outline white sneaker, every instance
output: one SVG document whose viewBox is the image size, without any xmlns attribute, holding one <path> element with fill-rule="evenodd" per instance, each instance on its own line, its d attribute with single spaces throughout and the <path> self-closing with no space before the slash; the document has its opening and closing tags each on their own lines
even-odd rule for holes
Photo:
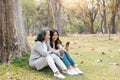
<svg viewBox="0 0 120 80">
<path fill-rule="evenodd" d="M 66 77 L 64 76 L 60 73 L 58 74 L 54 74 L 54 76 L 60 79 L 64 79 Z"/>
<path fill-rule="evenodd" d="M 73 69 L 81 75 L 84 73 L 78 68 L 75 68 Z"/>
<path fill-rule="evenodd" d="M 64 73 L 70 75 L 75 75 L 69 70 L 65 70 L 67 71 L 61 71 Z"/>
<path fill-rule="evenodd" d="M 74 70 L 74 68 L 70 69 L 70 71 L 71 72 L 75 75 L 76 75 L 80 74 L 78 72 Z"/>
</svg>

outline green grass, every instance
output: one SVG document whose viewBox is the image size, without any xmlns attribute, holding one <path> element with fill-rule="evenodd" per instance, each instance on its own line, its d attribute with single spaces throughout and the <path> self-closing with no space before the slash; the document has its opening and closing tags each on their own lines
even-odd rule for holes
<svg viewBox="0 0 120 80">
<path fill-rule="evenodd" d="M 109 41 L 108 35 L 77 35 L 73 36 L 68 36 L 60 37 L 60 38 L 63 42 L 64 45 L 67 41 L 70 41 L 70 48 L 69 52 L 72 57 L 76 63 L 77 63 L 79 68 L 84 72 L 84 75 L 82 77 L 81 75 L 77 76 L 71 76 L 64 74 L 66 77 L 66 79 L 64 80 L 120 80 L 120 65 L 112 65 L 109 63 L 116 63 L 120 64 L 120 53 L 119 48 L 120 50 L 120 36 L 118 35 L 111 35 L 111 39 Z M 58 79 L 53 77 L 53 74 L 49 67 L 47 67 L 40 71 L 38 71 L 29 67 L 28 63 L 29 53 L 24 53 L 22 58 L 20 59 L 14 59 L 11 65 L 7 64 L 0 65 L 0 80 L 60 80 Z M 34 43 L 34 41 L 35 37 L 30 37 L 28 38 L 31 44 L 31 47 Z M 102 60 L 102 62 L 97 62 L 98 58 Z"/>
</svg>

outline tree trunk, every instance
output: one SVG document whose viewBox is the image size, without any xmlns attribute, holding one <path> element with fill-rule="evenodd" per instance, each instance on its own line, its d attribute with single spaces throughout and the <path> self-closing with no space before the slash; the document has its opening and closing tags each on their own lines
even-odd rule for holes
<svg viewBox="0 0 120 80">
<path fill-rule="evenodd" d="M 47 10 L 48 16 L 49 16 L 50 16 L 50 4 L 50 0 L 47 0 L 47 6 L 48 4 Z M 51 26 L 50 25 L 50 18 L 51 17 L 48 17 L 47 21 L 48 22 L 47 27 Z"/>
<path fill-rule="evenodd" d="M 115 22 L 116 14 L 117 14 L 119 10 L 118 11 L 120 4 L 120 0 L 115 0 L 111 1 L 112 3 L 112 9 L 111 7 L 112 12 L 111 23 L 112 28 L 112 32 L 113 34 L 117 33 L 117 28 L 115 24 Z"/>
<path fill-rule="evenodd" d="M 66 14 L 67 17 L 70 24 L 75 27 L 78 31 L 77 33 L 79 33 L 80 28 L 79 25 L 77 25 L 72 22 L 69 14 Z"/>
<path fill-rule="evenodd" d="M 94 26 L 93 28 L 94 21 L 91 21 L 90 29 L 90 33 L 93 34 L 94 34 Z"/>
<path fill-rule="evenodd" d="M 22 52 L 30 51 L 30 49 L 31 49 L 27 39 L 27 35 L 25 31 L 25 27 L 23 21 L 22 11 L 21 0 L 14 0 L 14 5 L 15 3 L 14 8 L 15 6 L 14 10 L 15 8 L 14 12 L 15 10 L 16 22 L 17 30 L 19 38 L 18 41 L 21 48 L 20 48 Z"/>
<path fill-rule="evenodd" d="M 61 8 L 60 4 L 58 0 L 51 0 L 53 13 L 54 25 L 55 29 L 56 27 L 60 35 L 63 34 L 65 34 L 65 32 L 64 28 L 62 24 L 61 17 Z"/>
<path fill-rule="evenodd" d="M 103 8 L 104 6 L 103 13 L 103 26 L 102 30 L 103 28 L 103 33 L 107 33 L 107 27 L 106 22 L 107 24 L 106 17 L 106 9 L 105 0 L 103 0 Z"/>
<path fill-rule="evenodd" d="M 88 31 L 92 34 L 94 34 L 94 23 L 96 15 L 96 12 L 93 12 L 93 9 L 91 13 L 91 11 L 89 12 L 90 20 L 90 31 Z"/>
<path fill-rule="evenodd" d="M 104 30 L 102 26 L 103 22 L 103 18 L 100 23 L 100 27 L 101 25 L 100 29 L 103 34 L 105 32 L 102 30 Z"/>
<path fill-rule="evenodd" d="M 18 37 L 15 24 L 14 8 L 14 1 L 12 0 L 0 0 L 0 24 L 1 22 L 0 27 L 0 40 L 1 38 L 0 43 L 0 58 L 1 62 L 8 62 L 14 57 L 21 57 L 20 45 L 19 47 L 18 42 Z"/>
<path fill-rule="evenodd" d="M 112 30 L 112 34 L 115 34 L 116 32 L 115 20 L 116 14 L 112 13 L 111 22 Z"/>
<path fill-rule="evenodd" d="M 90 32 L 91 34 L 95 34 L 94 29 L 94 22 L 98 12 L 98 9 L 96 9 L 92 8 L 89 12 L 89 15 L 88 13 L 90 20 Z"/>
</svg>

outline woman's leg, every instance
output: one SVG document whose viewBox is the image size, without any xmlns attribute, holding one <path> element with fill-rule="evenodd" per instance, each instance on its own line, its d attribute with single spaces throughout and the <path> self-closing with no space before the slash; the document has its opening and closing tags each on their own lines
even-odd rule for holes
<svg viewBox="0 0 120 80">
<path fill-rule="evenodd" d="M 58 70 L 54 62 L 54 61 L 51 56 L 46 56 L 48 57 L 42 57 L 33 62 L 33 64 L 37 70 L 40 70 L 49 65 L 49 66 L 52 70 L 54 73 L 58 71 Z"/>
<path fill-rule="evenodd" d="M 77 67 L 77 63 L 76 65 L 75 63 L 69 54 L 69 52 L 68 54 L 65 50 L 65 54 L 70 63 L 71 63 L 72 67 L 73 67 L 75 68 L 71 68 L 75 71 L 76 74 L 82 74 L 84 73 Z M 78 73 L 76 73 L 76 72 L 77 72 Z"/>
<path fill-rule="evenodd" d="M 57 65 L 63 70 L 67 70 L 67 68 L 60 58 L 56 55 L 55 54 L 51 54 L 52 57 Z"/>
<path fill-rule="evenodd" d="M 72 66 L 68 59 L 67 58 L 65 54 L 63 58 L 60 59 L 64 62 L 63 63 L 68 67 L 71 67 Z"/>
<path fill-rule="evenodd" d="M 48 64 L 45 57 L 40 57 L 42 58 L 36 59 L 35 62 L 34 60 L 32 64 L 34 68 L 37 68 L 35 69 L 40 70 L 47 66 L 48 66 Z"/>
<path fill-rule="evenodd" d="M 53 59 L 51 56 L 47 56 L 46 59 L 50 68 L 51 68 L 54 73 L 59 71 L 57 68 Z"/>
<path fill-rule="evenodd" d="M 47 56 L 45 57 L 44 57 L 37 59 L 34 63 L 35 68 L 38 70 L 40 70 L 45 67 L 49 65 L 49 66 L 52 70 L 54 72 L 54 76 L 62 79 L 65 78 L 59 71 L 57 68 L 53 59 L 51 56 Z"/>
<path fill-rule="evenodd" d="M 63 73 L 65 73 L 69 75 L 75 75 L 73 73 L 68 71 L 67 68 L 63 62 L 57 55 L 53 54 L 50 56 L 52 56 L 56 64 L 61 68 Z M 71 67 L 72 67 L 72 66 L 71 65 Z"/>
<path fill-rule="evenodd" d="M 46 59 L 50 68 L 51 68 L 54 73 L 54 76 L 60 78 L 60 79 L 64 79 L 65 78 L 59 71 L 56 66 L 53 58 L 50 56 L 50 55 L 46 57 Z"/>
<path fill-rule="evenodd" d="M 68 52 L 64 51 L 64 55 L 65 53 L 64 57 L 65 55 L 66 57 L 72 66 L 75 66 L 76 65 L 74 61 L 71 57 Z"/>
</svg>

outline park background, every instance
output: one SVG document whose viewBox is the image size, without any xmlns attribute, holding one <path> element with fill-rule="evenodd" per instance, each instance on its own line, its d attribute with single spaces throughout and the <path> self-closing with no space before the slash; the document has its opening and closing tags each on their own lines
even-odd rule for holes
<svg viewBox="0 0 120 80">
<path fill-rule="evenodd" d="M 68 40 L 70 43 L 70 48 L 69 52 L 70 54 L 78 65 L 81 70 L 85 73 L 84 75 L 74 76 L 65 75 L 66 79 L 64 80 L 119 80 L 120 78 L 120 0 L 0 0 L 0 80 L 57 80 L 59 79 L 53 77 L 53 74 L 49 67 L 46 68 L 41 71 L 37 71 L 29 67 L 28 61 L 30 54 L 31 49 L 34 43 L 35 38 L 39 31 L 43 28 L 47 28 L 51 29 L 53 28 L 57 29 L 60 34 L 60 38 L 63 42 L 63 46 Z"/>
</svg>

